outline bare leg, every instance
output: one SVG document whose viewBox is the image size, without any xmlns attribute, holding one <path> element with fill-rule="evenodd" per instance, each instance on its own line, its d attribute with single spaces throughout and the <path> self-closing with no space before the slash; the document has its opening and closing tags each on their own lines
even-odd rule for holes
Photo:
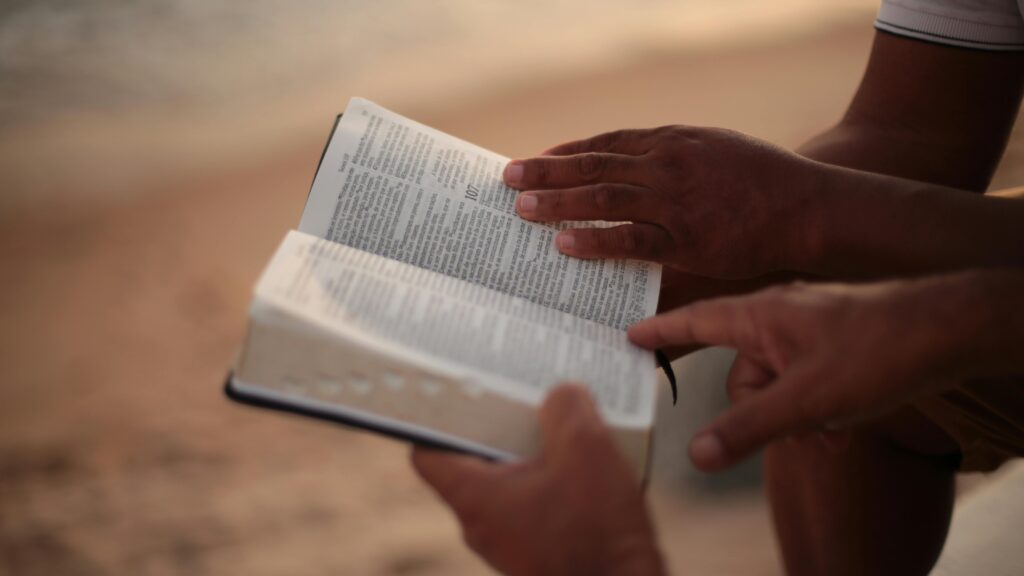
<svg viewBox="0 0 1024 576">
<path fill-rule="evenodd" d="M 766 489 L 771 503 L 776 530 L 787 572 L 791 575 L 927 575 L 942 549 L 949 523 L 954 495 L 954 470 L 948 455 L 955 449 L 948 437 L 915 412 L 905 412 L 897 418 L 853 432 L 848 446 L 841 450 L 828 446 L 817 436 L 780 441 L 770 446 L 765 455 Z"/>
</svg>

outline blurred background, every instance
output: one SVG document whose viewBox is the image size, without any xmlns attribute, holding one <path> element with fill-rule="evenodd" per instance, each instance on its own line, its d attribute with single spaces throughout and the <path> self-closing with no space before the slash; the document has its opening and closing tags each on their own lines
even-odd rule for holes
<svg viewBox="0 0 1024 576">
<path fill-rule="evenodd" d="M 363 574 L 380 575 L 477 574 L 486 569 L 463 547 L 454 521 L 410 471 L 405 445 L 332 426 L 243 408 L 223 399 L 221 383 L 240 340 L 252 283 L 286 230 L 296 225 L 325 138 L 350 96 L 361 95 L 415 119 L 512 157 L 531 154 L 556 143 L 616 128 L 682 123 L 727 126 L 791 147 L 838 120 L 857 85 L 870 47 L 875 0 L 645 0 L 641 1 L 313 0 L 16 1 L 0 3 L 0 464 L 0 575 Z M 723 405 L 728 352 L 710 349 L 680 362 L 680 405 L 661 402 L 651 500 L 665 551 L 675 574 L 781 574 L 755 461 L 727 475 L 705 476 L 689 468 L 683 455 L 686 438 Z M 996 184 L 1022 180 L 1021 137 L 1016 136 Z"/>
</svg>

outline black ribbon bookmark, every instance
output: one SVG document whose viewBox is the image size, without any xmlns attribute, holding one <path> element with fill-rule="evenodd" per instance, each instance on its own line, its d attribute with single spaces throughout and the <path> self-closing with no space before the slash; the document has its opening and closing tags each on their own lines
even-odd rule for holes
<svg viewBox="0 0 1024 576">
<path fill-rule="evenodd" d="M 673 405 L 676 405 L 677 401 L 677 386 L 675 374 L 670 361 L 666 355 L 660 350 L 654 350 L 656 361 L 665 373 L 666 376 L 670 384 L 673 400 Z"/>
</svg>

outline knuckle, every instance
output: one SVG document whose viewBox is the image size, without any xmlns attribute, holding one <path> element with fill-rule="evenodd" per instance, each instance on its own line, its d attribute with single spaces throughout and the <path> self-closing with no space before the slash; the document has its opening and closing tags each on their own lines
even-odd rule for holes
<svg viewBox="0 0 1024 576">
<path fill-rule="evenodd" d="M 614 148 L 618 142 L 622 140 L 624 136 L 624 130 L 617 130 L 597 135 L 592 142 L 594 149 L 602 151 L 608 151 Z"/>
<path fill-rule="evenodd" d="M 718 127 L 713 129 L 708 129 L 707 132 L 709 136 L 717 141 L 723 142 L 744 139 L 748 138 L 744 134 L 734 129 Z"/>
<path fill-rule="evenodd" d="M 666 138 L 672 138 L 676 136 L 682 128 L 682 126 L 676 125 L 664 125 L 652 129 L 652 133 L 659 139 Z"/>
<path fill-rule="evenodd" d="M 664 168 L 677 168 L 688 164 L 688 158 L 694 153 L 693 148 L 699 141 L 692 127 L 680 125 L 668 125 L 655 130 L 657 144 L 649 152 L 653 160 L 657 161 Z"/>
<path fill-rule="evenodd" d="M 532 164 L 532 170 L 526 170 L 526 174 L 532 175 L 531 181 L 538 183 L 548 182 L 550 175 L 550 164 L 545 160 L 538 160 Z"/>
<path fill-rule="evenodd" d="M 643 245 L 642 237 L 638 234 L 636 229 L 632 227 L 627 227 L 620 230 L 620 243 L 623 249 L 630 252 L 638 251 Z"/>
<path fill-rule="evenodd" d="M 598 153 L 586 153 L 578 156 L 576 169 L 579 176 L 585 181 L 593 181 L 597 179 L 604 173 L 607 160 L 605 155 Z"/>
<path fill-rule="evenodd" d="M 647 253 L 649 249 L 648 243 L 646 238 L 636 226 L 624 226 L 619 229 L 619 244 L 624 252 L 631 253 Z"/>
<path fill-rule="evenodd" d="M 634 249 L 636 240 L 633 234 L 624 227 L 619 227 L 607 230 L 604 234 L 598 235 L 599 240 L 598 244 L 605 252 L 630 252 Z"/>
<path fill-rule="evenodd" d="M 566 194 L 562 191 L 554 191 L 539 195 L 541 200 L 538 207 L 550 213 L 559 214 L 566 204 Z"/>
<path fill-rule="evenodd" d="M 693 127 L 685 125 L 669 125 L 658 128 L 659 136 L 675 142 L 686 142 L 693 138 L 695 129 Z"/>
<path fill-rule="evenodd" d="M 622 189 L 616 186 L 608 184 L 597 184 L 592 190 L 592 203 L 599 211 L 604 212 L 615 210 L 623 207 L 624 199 Z"/>
</svg>

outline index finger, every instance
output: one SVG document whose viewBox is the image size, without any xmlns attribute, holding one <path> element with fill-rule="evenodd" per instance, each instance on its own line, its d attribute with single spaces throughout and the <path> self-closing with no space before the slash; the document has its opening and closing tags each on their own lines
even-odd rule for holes
<svg viewBox="0 0 1024 576">
<path fill-rule="evenodd" d="M 647 153 L 652 147 L 650 140 L 653 129 L 624 129 L 604 133 L 591 137 L 564 143 L 544 151 L 542 155 L 558 156 L 571 155 L 587 152 L 611 152 L 630 155 L 641 155 Z"/>
<path fill-rule="evenodd" d="M 743 334 L 750 330 L 749 321 L 742 298 L 720 298 L 698 302 L 643 320 L 628 328 L 628 337 L 635 345 L 648 349 L 699 344 L 720 345 L 735 347 L 739 345 Z"/>
</svg>

